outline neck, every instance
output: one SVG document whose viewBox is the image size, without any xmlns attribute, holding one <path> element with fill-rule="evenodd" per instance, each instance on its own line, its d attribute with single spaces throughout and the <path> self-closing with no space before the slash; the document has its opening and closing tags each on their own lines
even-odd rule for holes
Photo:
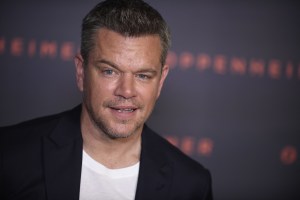
<svg viewBox="0 0 300 200">
<path fill-rule="evenodd" d="M 108 136 L 100 129 L 93 124 L 89 118 L 86 112 L 83 111 L 81 118 L 81 129 L 83 141 L 83 148 L 85 152 L 95 160 L 105 166 L 111 169 L 115 169 L 122 168 L 134 165 L 138 162 L 140 158 L 141 144 L 141 133 L 134 134 L 127 138 L 117 138 L 113 139 Z"/>
</svg>

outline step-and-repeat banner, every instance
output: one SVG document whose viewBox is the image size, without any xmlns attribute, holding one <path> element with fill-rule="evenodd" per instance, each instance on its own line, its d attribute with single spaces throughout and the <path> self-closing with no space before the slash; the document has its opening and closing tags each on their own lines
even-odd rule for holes
<svg viewBox="0 0 300 200">
<path fill-rule="evenodd" d="M 210 1 L 148 0 L 150 4 L 159 10 L 169 24 L 172 32 L 172 47 L 169 53 L 168 62 L 172 69 L 166 81 L 162 94 L 150 119 L 148 125 L 165 137 L 184 152 L 203 164 L 212 171 L 214 195 L 216 200 L 261 200 L 265 199 L 280 200 L 300 200 L 300 68 L 300 5 L 294 1 Z M 98 1 L 21 1 L 17 2 L 4 0 L 0 4 L 0 126 L 11 125 L 25 120 L 55 113 L 69 109 L 80 103 L 81 96 L 76 87 L 73 57 L 79 48 L 81 19 Z"/>
</svg>

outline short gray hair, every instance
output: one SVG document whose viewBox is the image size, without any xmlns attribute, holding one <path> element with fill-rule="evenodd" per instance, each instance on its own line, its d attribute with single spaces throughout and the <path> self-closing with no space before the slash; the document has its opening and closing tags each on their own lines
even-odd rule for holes
<svg viewBox="0 0 300 200">
<path fill-rule="evenodd" d="M 170 39 L 170 31 L 165 21 L 162 17 L 158 11 L 153 8 L 148 4 L 141 0 L 106 0 L 96 5 L 84 18 L 82 22 L 81 43 L 81 54 L 84 60 L 87 62 L 90 51 L 94 48 L 95 42 L 95 36 L 97 32 L 100 28 L 106 28 L 113 31 L 117 32 L 124 36 L 132 37 L 136 37 L 148 35 L 158 35 L 161 41 L 162 51 L 160 60 L 163 67 L 165 63 L 169 47 L 171 42 Z"/>
</svg>

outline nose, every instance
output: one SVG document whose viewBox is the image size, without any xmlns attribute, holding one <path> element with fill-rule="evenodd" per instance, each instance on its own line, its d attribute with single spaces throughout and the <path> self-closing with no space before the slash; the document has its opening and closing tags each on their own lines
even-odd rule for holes
<svg viewBox="0 0 300 200">
<path fill-rule="evenodd" d="M 135 96 L 136 96 L 136 92 L 134 76 L 131 74 L 124 73 L 119 79 L 117 85 L 115 92 L 116 97 L 117 96 L 120 96 L 126 99 L 129 99 Z"/>
</svg>

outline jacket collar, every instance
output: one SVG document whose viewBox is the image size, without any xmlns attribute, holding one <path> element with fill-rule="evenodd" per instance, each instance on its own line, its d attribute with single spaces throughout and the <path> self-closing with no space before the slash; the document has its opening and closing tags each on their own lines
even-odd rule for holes
<svg viewBox="0 0 300 200">
<path fill-rule="evenodd" d="M 168 199 L 168 196 L 170 191 L 173 174 L 173 164 L 169 161 L 168 157 L 165 153 L 161 147 L 161 141 L 155 133 L 146 126 L 144 126 L 142 137 L 142 151 L 141 153 L 140 168 L 136 196 L 135 200 L 145 200 L 149 199 L 162 200 Z"/>
<path fill-rule="evenodd" d="M 44 138 L 43 142 L 44 156 L 45 179 L 47 196 L 49 200 L 64 199 L 79 199 L 80 183 L 81 172 L 82 158 L 82 140 L 80 128 L 80 120 L 81 106 L 79 106 L 74 109 L 63 114 L 59 120 L 56 126 L 49 136 Z"/>
<path fill-rule="evenodd" d="M 82 151 L 83 145 L 80 127 L 81 106 L 77 106 L 76 108 L 63 114 L 56 126 L 48 137 L 45 137 L 43 143 L 43 147 L 46 189 L 47 195 L 49 200 L 62 199 L 79 199 L 80 184 L 82 160 Z M 135 200 L 145 200 L 150 199 L 163 200 L 167 199 L 171 186 L 173 174 L 173 166 L 168 157 L 161 149 L 161 141 L 156 134 L 145 125 L 142 134 L 142 149 L 141 153 L 139 174 Z"/>
<path fill-rule="evenodd" d="M 52 132 L 49 136 L 49 139 L 58 146 L 61 147 L 68 145 L 74 142 L 74 140 L 80 139 L 82 137 L 81 134 L 80 119 L 81 111 L 81 107 L 80 105 L 71 110 L 61 114 L 62 116 L 59 120 L 56 126 Z"/>
</svg>

